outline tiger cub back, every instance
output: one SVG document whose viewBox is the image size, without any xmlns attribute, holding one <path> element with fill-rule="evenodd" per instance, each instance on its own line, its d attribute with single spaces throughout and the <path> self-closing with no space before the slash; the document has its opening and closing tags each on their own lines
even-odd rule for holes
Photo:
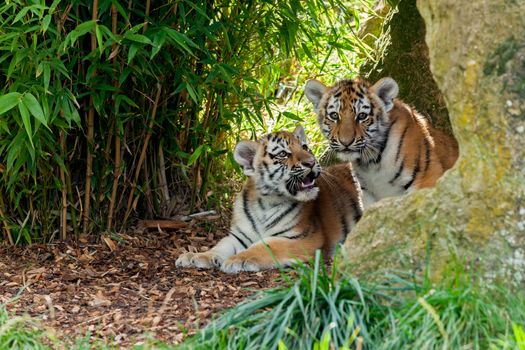
<svg viewBox="0 0 525 350">
<path fill-rule="evenodd" d="M 344 239 L 361 216 L 363 210 L 359 185 L 353 175 L 351 164 L 341 164 L 321 170 L 319 164 L 308 148 L 305 133 L 299 125 L 293 133 L 283 131 L 271 133 L 258 141 L 241 141 L 235 148 L 234 157 L 248 177 L 247 181 L 235 201 L 230 233 L 207 252 L 182 254 L 176 261 L 177 266 L 206 268 L 217 267 L 226 272 L 252 271 L 290 265 L 296 260 L 306 261 L 313 257 L 317 249 L 322 249 L 327 254 L 331 254 L 337 244 Z"/>
<path fill-rule="evenodd" d="M 328 87 L 313 79 L 306 84 L 305 92 L 309 100 L 313 103 L 323 135 L 329 140 L 331 149 L 335 151 L 339 159 L 351 162 L 363 190 L 363 199 L 365 208 L 382 198 L 401 195 L 419 189 L 433 186 L 446 170 L 453 166 L 458 156 L 458 144 L 454 138 L 431 126 L 428 121 L 413 108 L 396 98 L 398 93 L 398 84 L 392 78 L 383 78 L 372 86 L 361 78 L 338 81 L 333 87 Z"/>
</svg>

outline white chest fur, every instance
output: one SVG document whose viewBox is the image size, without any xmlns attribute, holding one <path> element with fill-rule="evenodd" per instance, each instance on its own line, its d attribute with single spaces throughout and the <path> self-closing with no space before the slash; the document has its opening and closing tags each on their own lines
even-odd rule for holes
<svg viewBox="0 0 525 350">
<path fill-rule="evenodd" d="M 412 176 L 412 172 L 403 168 L 404 163 L 403 155 L 399 153 L 399 146 L 400 136 L 391 134 L 383 151 L 380 162 L 368 165 L 361 165 L 356 161 L 352 162 L 357 177 L 363 189 L 364 204 L 365 208 L 377 201 L 383 198 L 402 195 L 406 192 L 405 185 L 410 182 Z"/>
<path fill-rule="evenodd" d="M 298 222 L 303 203 L 292 201 L 280 196 L 262 196 L 256 199 L 248 200 L 243 198 L 242 193 L 237 199 L 235 205 L 232 223 L 232 230 L 241 232 L 253 243 L 265 237 L 276 236 L 287 236 L 296 234 L 293 231 Z"/>
</svg>

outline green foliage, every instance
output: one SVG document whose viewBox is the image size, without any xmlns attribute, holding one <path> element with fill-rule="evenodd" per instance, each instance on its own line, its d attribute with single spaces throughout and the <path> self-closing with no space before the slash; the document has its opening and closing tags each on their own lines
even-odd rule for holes
<svg viewBox="0 0 525 350">
<path fill-rule="evenodd" d="M 31 319 L 27 317 L 9 317 L 2 304 L 0 306 L 0 349 L 30 349 L 39 350 L 50 349 L 50 345 L 45 345 L 45 343 L 49 344 L 53 337 L 50 337 L 49 334 L 41 330 L 41 327 Z"/>
<path fill-rule="evenodd" d="M 501 349 L 525 349 L 525 296 L 523 292 L 486 284 L 480 285 L 466 273 L 453 280 L 434 285 L 414 282 L 409 276 L 401 277 L 395 275 L 383 276 L 381 283 L 361 282 L 347 276 L 336 276 L 335 271 L 325 269 L 318 254 L 312 266 L 300 265 L 296 267 L 297 279 L 293 281 L 283 274 L 287 282 L 285 286 L 266 291 L 228 311 L 214 320 L 202 331 L 177 347 L 141 336 L 141 345 L 135 345 L 132 349 L 170 349 L 174 348 L 191 349 L 312 349 L 316 350 L 347 349 Z M 57 339 L 52 329 L 43 329 L 41 324 L 28 317 L 10 317 L 0 304 L 0 349 L 22 348 L 41 349 L 60 348 L 79 349 L 118 349 L 119 345 L 90 334 L 74 339 Z"/>
<path fill-rule="evenodd" d="M 301 93 L 304 79 L 326 73 L 330 80 L 354 74 L 368 49 L 355 35 L 361 21 L 359 10 L 370 11 L 371 0 L 245 1 L 171 1 L 165 2 L 105 0 L 86 1 L 9 0 L 0 5 L 0 113 L 0 217 L 6 234 L 12 234 L 13 241 L 49 240 L 57 235 L 56 227 L 78 233 L 82 215 L 90 213 L 84 231 L 114 229 L 113 221 L 125 222 L 134 210 L 141 216 L 170 216 L 179 211 L 208 206 L 220 206 L 225 190 L 217 187 L 231 180 L 233 165 L 230 150 L 239 137 L 251 137 L 274 127 L 287 127 L 308 115 Z"/>
<path fill-rule="evenodd" d="M 362 283 L 348 276 L 340 276 L 336 279 L 333 272 L 319 267 L 319 255 L 311 268 L 303 265 L 298 268 L 299 279 L 288 286 L 264 292 L 257 297 L 227 312 L 211 323 L 200 333 L 183 344 L 182 348 L 195 349 L 250 349 L 254 348 L 271 349 L 347 349 L 359 347 L 358 342 L 366 349 L 514 349 L 523 344 L 523 326 L 525 322 L 525 299 L 523 293 L 489 285 L 481 286 L 468 279 L 466 274 L 459 279 L 434 286 L 427 282 L 417 283 L 407 277 L 386 276 L 380 284 Z"/>
</svg>

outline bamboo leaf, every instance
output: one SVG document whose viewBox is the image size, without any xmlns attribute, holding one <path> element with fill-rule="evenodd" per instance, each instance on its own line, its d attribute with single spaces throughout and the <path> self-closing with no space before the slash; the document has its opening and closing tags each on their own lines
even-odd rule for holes
<svg viewBox="0 0 525 350">
<path fill-rule="evenodd" d="M 153 46 L 152 52 L 150 58 L 151 59 L 153 59 L 157 54 L 160 50 L 164 44 L 166 40 L 166 33 L 162 31 L 159 31 L 154 37 L 152 46 Z"/>
<path fill-rule="evenodd" d="M 190 84 L 186 82 L 185 85 L 188 92 L 193 101 L 197 104 L 198 104 L 198 100 L 196 92 L 194 89 Z"/>
<path fill-rule="evenodd" d="M 19 102 L 19 97 L 20 99 L 21 94 L 17 92 L 13 92 L 0 96 L 0 115 L 10 110 L 16 106 Z"/>
<path fill-rule="evenodd" d="M 46 91 L 49 90 L 50 80 L 51 75 L 49 63 L 48 65 L 46 61 L 43 66 L 43 72 L 44 84 L 44 88 Z"/>
<path fill-rule="evenodd" d="M 206 147 L 206 145 L 201 145 L 197 147 L 197 148 L 190 157 L 187 164 L 189 166 L 193 165 L 202 154 L 204 151 Z"/>
<path fill-rule="evenodd" d="M 289 112 L 283 112 L 282 114 L 287 118 L 295 121 L 299 121 L 301 122 L 305 120 L 299 116 L 296 115 L 296 114 Z"/>
<path fill-rule="evenodd" d="M 65 52 L 68 48 L 73 46 L 78 38 L 92 31 L 96 24 L 96 21 L 90 20 L 80 24 L 73 30 L 68 34 L 60 46 L 58 51 Z"/>
<path fill-rule="evenodd" d="M 102 55 L 104 48 L 104 44 L 101 30 L 99 25 L 96 25 L 95 28 L 95 33 L 97 41 L 98 50 L 100 55 Z"/>
<path fill-rule="evenodd" d="M 42 22 L 42 32 L 44 33 L 48 30 L 52 17 L 52 15 L 51 14 L 47 14 L 44 18 Z"/>
<path fill-rule="evenodd" d="M 190 39 L 185 35 L 171 28 L 165 27 L 163 29 L 170 38 L 174 41 L 183 49 L 191 55 L 194 56 L 196 55 L 194 53 L 189 46 L 199 49 L 199 47 Z"/>
<path fill-rule="evenodd" d="M 124 35 L 124 38 L 129 40 L 132 41 L 142 43 L 144 44 L 148 44 L 152 45 L 152 44 L 151 40 L 147 37 L 143 35 L 139 34 L 135 34 L 128 32 Z"/>
<path fill-rule="evenodd" d="M 128 59 L 127 64 L 130 65 L 137 52 L 139 47 L 137 45 L 133 44 L 129 47 L 128 55 Z"/>
<path fill-rule="evenodd" d="M 41 106 L 35 97 L 35 96 L 30 93 L 26 93 L 23 97 L 22 101 L 25 106 L 31 113 L 34 117 L 47 127 L 47 120 Z"/>
<path fill-rule="evenodd" d="M 26 6 L 28 7 L 24 7 L 17 15 L 13 21 L 12 24 L 14 24 L 21 20 L 27 13 L 31 8 L 33 6 Z"/>
<path fill-rule="evenodd" d="M 33 139 L 32 141 L 33 136 L 32 131 L 32 127 L 29 112 L 22 100 L 19 100 L 18 107 L 20 112 L 24 127 L 31 145 L 33 149 L 34 148 Z"/>
<path fill-rule="evenodd" d="M 123 17 L 126 22 L 129 22 L 129 19 L 128 14 L 124 7 L 123 8 L 118 0 L 112 0 L 111 3 L 111 4 L 115 5 L 119 14 Z"/>
</svg>

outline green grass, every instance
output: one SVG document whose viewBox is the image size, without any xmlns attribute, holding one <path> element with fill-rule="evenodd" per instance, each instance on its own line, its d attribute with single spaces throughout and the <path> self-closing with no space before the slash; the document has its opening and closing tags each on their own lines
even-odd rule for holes
<svg viewBox="0 0 525 350">
<path fill-rule="evenodd" d="M 334 270 L 326 269 L 318 254 L 316 260 L 309 265 L 296 266 L 297 277 L 292 280 L 283 273 L 286 282 L 284 286 L 261 292 L 256 296 L 219 316 L 204 329 L 176 348 L 187 349 L 312 349 L 318 350 L 339 349 L 496 349 L 512 349 L 525 350 L 525 293 L 496 285 L 481 283 L 467 272 L 463 272 L 449 281 L 433 284 L 426 280 L 418 281 L 403 273 L 382 276 L 381 282 L 360 281 L 349 276 L 337 276 Z M 0 305 L 0 349 L 53 349 L 57 348 L 78 349 L 117 349 L 118 345 L 105 342 L 95 336 L 86 335 L 75 340 L 58 340 L 53 330 L 44 328 L 36 321 L 26 317 L 10 317 Z M 137 345 L 132 349 L 172 349 L 173 346 L 153 340 Z"/>
<path fill-rule="evenodd" d="M 381 283 L 360 282 L 354 278 L 346 276 L 336 277 L 334 271 L 328 271 L 321 267 L 318 256 L 312 268 L 304 265 L 299 267 L 298 279 L 287 286 L 264 292 L 254 299 L 244 303 L 220 316 L 199 334 L 187 341 L 181 348 L 196 349 L 343 349 L 356 348 L 360 342 L 364 349 L 512 349 L 523 348 L 523 326 L 525 322 L 525 299 L 523 294 L 493 285 L 480 285 L 465 277 L 433 286 L 427 281 L 415 282 L 409 278 L 396 275 L 384 276 Z"/>
<path fill-rule="evenodd" d="M 45 349 L 50 349 L 50 345 L 44 345 L 54 342 L 54 335 L 48 331 L 42 329 L 40 325 L 29 317 L 10 317 L 3 306 L 4 305 L 0 305 L 0 349 L 32 349 L 36 350 Z"/>
</svg>

